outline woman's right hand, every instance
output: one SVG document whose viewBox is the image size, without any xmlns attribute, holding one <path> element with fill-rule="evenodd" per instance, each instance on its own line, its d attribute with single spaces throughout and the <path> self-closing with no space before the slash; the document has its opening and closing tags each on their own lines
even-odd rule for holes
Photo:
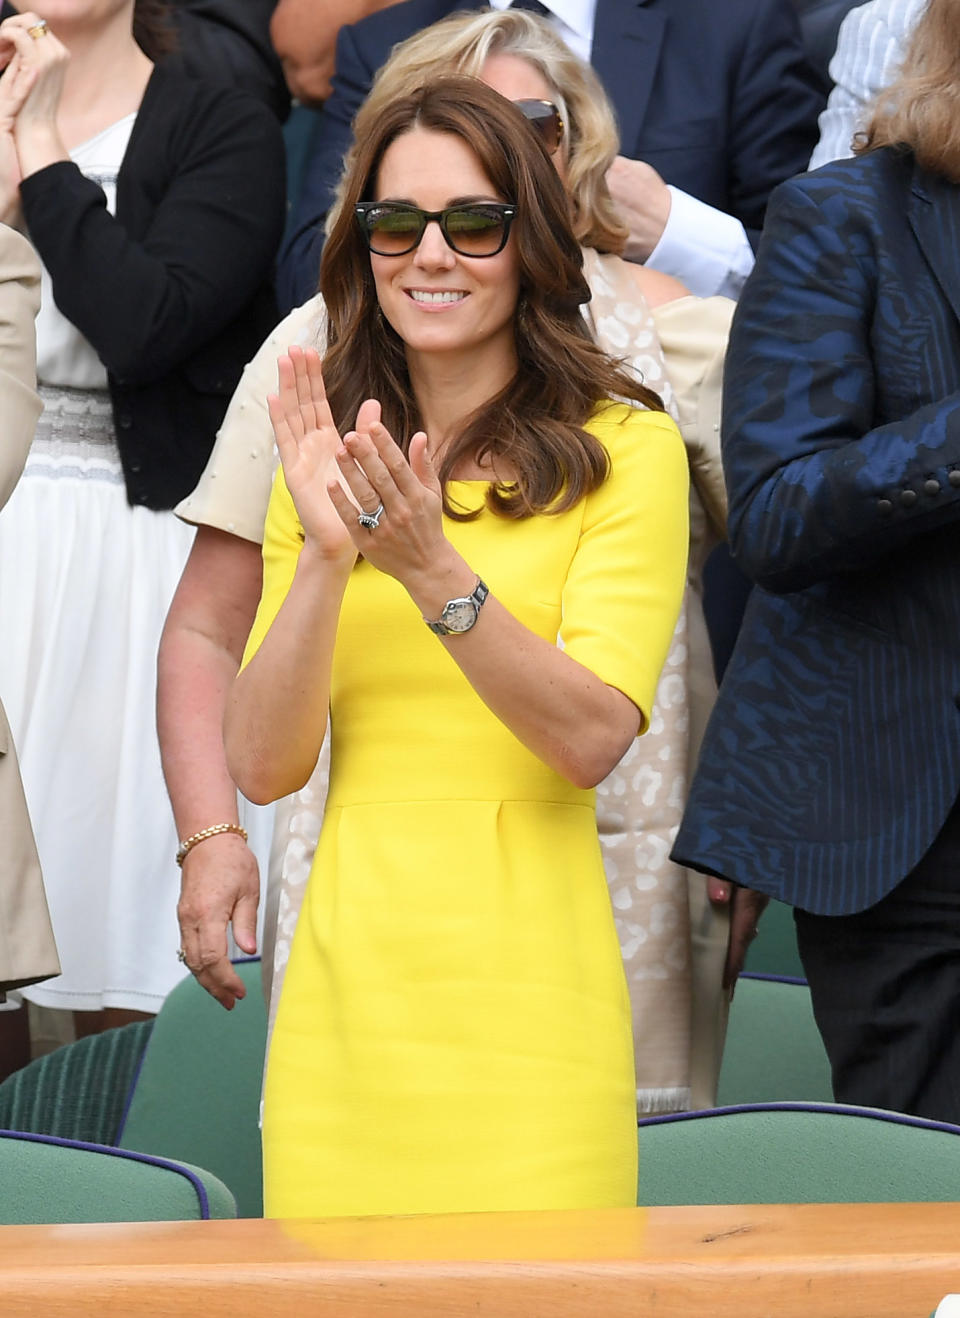
<svg viewBox="0 0 960 1318">
<path fill-rule="evenodd" d="M 182 869 L 181 892 L 177 909 L 184 963 L 205 990 L 229 1011 L 245 994 L 245 988 L 230 960 L 227 941 L 227 928 L 232 925 L 234 940 L 241 951 L 251 957 L 256 951 L 256 930 L 259 895 L 259 874 L 256 858 L 244 840 L 234 832 L 208 838 L 185 857 Z"/>
<path fill-rule="evenodd" d="M 326 397 L 319 354 L 312 348 L 291 347 L 278 361 L 279 394 L 268 396 L 268 408 L 287 487 L 295 505 L 307 543 L 324 559 L 351 565 L 356 559 L 357 551 L 327 492 L 327 482 L 332 476 L 341 479 L 334 455 L 342 443 Z M 358 430 L 379 418 L 379 405 L 365 402 L 357 422 Z"/>
<path fill-rule="evenodd" d="M 36 70 L 25 66 L 15 52 L 7 62 L 0 79 L 0 221 L 16 226 L 20 216 L 20 185 L 22 176 L 15 136 L 16 119 L 36 80 Z"/>
</svg>

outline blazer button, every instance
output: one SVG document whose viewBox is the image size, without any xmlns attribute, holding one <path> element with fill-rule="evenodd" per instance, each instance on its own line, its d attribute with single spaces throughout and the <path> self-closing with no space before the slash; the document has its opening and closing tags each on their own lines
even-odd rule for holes
<svg viewBox="0 0 960 1318">
<path fill-rule="evenodd" d="M 882 498 L 877 501 L 877 511 L 883 515 L 888 515 L 892 513 L 893 509 L 893 505 L 892 501 L 886 498 Z"/>
<path fill-rule="evenodd" d="M 955 469 L 948 472 L 948 481 L 951 486 L 955 488 L 960 486 L 960 470 Z"/>
<path fill-rule="evenodd" d="M 121 429 L 128 430 L 133 426 L 133 419 L 131 415 L 126 413 L 122 413 L 117 417 L 117 422 Z"/>
<path fill-rule="evenodd" d="M 940 491 L 940 484 L 936 479 L 930 478 L 924 482 L 924 489 L 925 493 L 931 496 L 937 495 Z"/>
<path fill-rule="evenodd" d="M 900 501 L 903 507 L 911 507 L 917 502 L 918 496 L 914 490 L 910 489 L 904 489 L 900 495 Z"/>
<path fill-rule="evenodd" d="M 142 464 L 139 462 L 132 462 L 130 465 L 130 472 L 137 474 L 142 471 Z"/>
</svg>

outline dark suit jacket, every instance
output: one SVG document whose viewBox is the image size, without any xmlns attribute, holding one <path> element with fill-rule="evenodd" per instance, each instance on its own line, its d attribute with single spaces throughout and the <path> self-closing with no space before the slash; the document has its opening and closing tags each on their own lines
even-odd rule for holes
<svg viewBox="0 0 960 1318">
<path fill-rule="evenodd" d="M 819 914 L 843 914 L 870 907 L 905 877 L 931 844 L 960 792 L 960 208 L 960 188 L 923 173 L 908 154 L 886 150 L 832 164 L 783 186 L 772 198 L 757 264 L 739 303 L 730 340 L 724 397 L 724 456 L 730 500 L 729 532 L 736 560 L 757 583 L 708 731 L 674 856 L 684 864 L 714 872 Z"/>
<path fill-rule="evenodd" d="M 118 177 L 116 218 L 106 211 L 103 190 L 68 160 L 31 174 L 20 187 L 28 233 L 50 274 L 57 306 L 93 345 L 107 370 L 129 502 L 158 509 L 171 508 L 194 487 L 205 465 L 228 402 L 243 369 L 277 320 L 270 275 L 285 216 L 282 135 L 275 117 L 254 98 L 157 66 L 150 78 Z"/>
<path fill-rule="evenodd" d="M 828 66 L 836 50 L 839 27 L 847 13 L 862 0 L 792 0 L 799 17 L 805 50 L 818 80 L 818 85 L 826 96 L 832 90 L 833 82 L 829 75 Z"/>
<path fill-rule="evenodd" d="M 777 183 L 804 168 L 817 137 L 817 116 L 824 103 L 804 54 L 796 14 L 789 0 L 597 0 L 591 61 L 614 104 L 619 123 L 623 155 L 648 161 L 667 181 L 740 219 L 748 231 L 760 230 L 769 193 Z M 334 91 L 325 108 L 280 265 L 277 291 L 282 308 L 300 304 L 315 291 L 322 239 L 321 228 L 350 138 L 352 119 L 367 93 L 374 76 L 397 42 L 457 9 L 483 8 L 479 0 L 408 0 L 341 30 L 337 46 Z"/>
</svg>

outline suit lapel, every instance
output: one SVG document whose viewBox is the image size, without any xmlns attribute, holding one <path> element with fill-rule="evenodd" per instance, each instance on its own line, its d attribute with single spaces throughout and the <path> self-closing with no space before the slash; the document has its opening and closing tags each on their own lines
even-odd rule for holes
<svg viewBox="0 0 960 1318">
<path fill-rule="evenodd" d="M 925 257 L 953 310 L 955 316 L 960 320 L 960 219 L 960 187 L 916 166 L 908 206 L 908 219 Z"/>
<path fill-rule="evenodd" d="M 616 111 L 624 153 L 632 154 L 639 136 L 656 72 L 664 33 L 665 21 L 663 14 L 648 7 L 647 0 L 597 0 L 591 56 L 591 62 L 613 103 Z"/>
</svg>

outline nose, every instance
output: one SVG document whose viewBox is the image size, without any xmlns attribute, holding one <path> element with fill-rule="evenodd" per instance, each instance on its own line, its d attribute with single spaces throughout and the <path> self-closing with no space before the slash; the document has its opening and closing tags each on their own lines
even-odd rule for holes
<svg viewBox="0 0 960 1318">
<path fill-rule="evenodd" d="M 414 253 L 414 262 L 425 269 L 445 269 L 453 267 L 455 255 L 445 240 L 438 221 L 430 221 L 426 226 L 420 242 Z"/>
</svg>

